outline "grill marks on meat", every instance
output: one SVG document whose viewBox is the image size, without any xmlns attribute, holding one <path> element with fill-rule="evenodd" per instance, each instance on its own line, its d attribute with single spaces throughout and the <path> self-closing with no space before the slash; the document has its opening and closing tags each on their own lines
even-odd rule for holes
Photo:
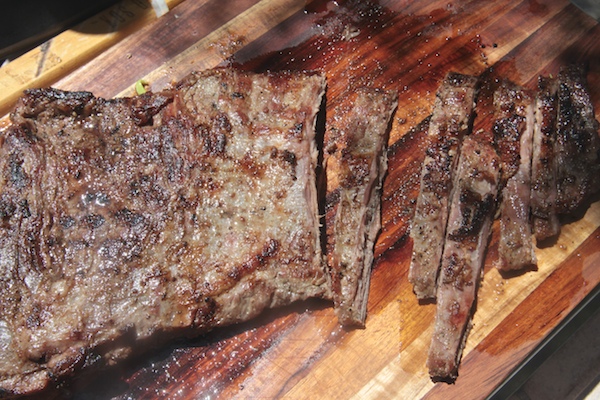
<svg viewBox="0 0 600 400">
<path fill-rule="evenodd" d="M 438 91 L 428 131 L 428 146 L 421 174 L 421 183 L 411 230 L 411 236 L 413 240 L 413 250 L 409 273 L 409 280 L 413 286 L 413 290 L 419 299 L 435 298 L 437 281 L 445 234 L 448 211 L 448 199 L 452 197 L 455 170 L 459 155 L 459 146 L 462 138 L 469 129 L 473 118 L 475 99 L 477 88 L 477 78 L 450 72 L 445 78 Z"/>
<path fill-rule="evenodd" d="M 327 259 L 334 302 L 339 320 L 341 324 L 363 326 L 365 322 L 374 243 L 381 224 L 380 220 L 381 188 L 383 177 L 387 169 L 387 159 L 386 155 L 387 135 L 391 117 L 397 106 L 397 94 L 371 89 L 361 89 L 346 98 L 347 105 L 336 108 L 329 120 L 324 140 L 324 161 L 326 176 L 326 217 L 325 221 L 327 237 Z"/>
<path fill-rule="evenodd" d="M 530 220 L 531 166 L 533 143 L 534 109 L 534 99 L 526 90 L 508 82 L 504 82 L 494 93 L 494 102 L 496 109 L 495 121 L 493 129 L 502 164 L 502 200 L 500 206 L 500 221 L 499 258 L 497 267 L 502 270 L 512 270 L 537 265 L 534 249 Z"/>
<path fill-rule="evenodd" d="M 581 66 L 574 65 L 561 68 L 559 74 L 557 129 L 555 150 L 557 159 L 557 171 L 556 175 L 557 191 L 557 208 L 559 213 L 566 214 L 576 211 L 591 194 L 600 190 L 600 139 L 598 135 L 598 121 L 596 121 L 594 111 L 587 88 L 585 69 Z"/>
<path fill-rule="evenodd" d="M 437 306 L 433 334 L 427 361 L 430 375 L 435 379 L 454 379 L 457 375 L 457 370 L 462 351 L 470 326 L 475 296 L 482 269 L 485 251 L 489 237 L 495 207 L 500 175 L 500 162 L 492 145 L 468 135 L 463 141 L 457 175 L 457 182 L 450 208 L 437 295 Z"/>
<path fill-rule="evenodd" d="M 12 115 L 13 124 L 0 138 L 0 214 L 0 277 L 0 389 L 10 393 L 30 393 L 43 388 L 51 381 L 93 364 L 112 364 L 133 352 L 133 342 L 159 342 L 175 335 L 203 332 L 212 328 L 250 319 L 264 309 L 315 296 L 330 297 L 326 273 L 322 267 L 314 170 L 317 158 L 314 136 L 315 121 L 325 86 L 324 77 L 316 74 L 286 73 L 257 75 L 224 69 L 190 75 L 173 90 L 126 99 L 103 100 L 86 93 L 71 93 L 54 90 L 27 91 Z"/>
<path fill-rule="evenodd" d="M 415 243 L 409 276 L 419 300 L 433 292 L 438 296 L 434 330 L 427 361 L 429 372 L 433 380 L 453 381 L 457 376 L 458 365 L 468 333 L 486 248 L 498 199 L 500 203 L 500 232 L 497 267 L 503 271 L 535 266 L 536 262 L 532 233 L 539 241 L 555 236 L 560 232 L 559 215 L 573 213 L 594 193 L 600 190 L 600 141 L 597 122 L 587 88 L 585 72 L 581 65 L 561 68 L 558 79 L 539 77 L 537 96 L 511 82 L 499 79 L 484 79 L 478 109 L 484 116 L 477 122 L 480 129 L 465 136 L 460 149 L 460 163 L 452 180 L 448 154 L 444 139 L 435 141 L 430 130 L 428 140 L 434 143 L 428 148 L 421 178 L 421 186 L 411 234 Z M 430 274 L 429 293 L 423 291 L 417 272 L 421 260 L 442 254 L 438 283 Z M 439 93 L 431 123 L 444 116 L 444 104 Z M 433 133 L 448 134 L 437 127 Z M 491 122 L 484 115 L 492 115 Z"/>
<path fill-rule="evenodd" d="M 558 80 L 544 77 L 540 77 L 538 81 L 538 91 L 535 102 L 535 118 L 532 163 L 531 194 L 531 208 L 533 232 L 538 242 L 558 235 L 560 231 L 560 224 L 557 213 L 556 206 L 557 193 L 556 178 L 557 165 L 554 147 L 556 138 L 557 94 Z"/>
</svg>

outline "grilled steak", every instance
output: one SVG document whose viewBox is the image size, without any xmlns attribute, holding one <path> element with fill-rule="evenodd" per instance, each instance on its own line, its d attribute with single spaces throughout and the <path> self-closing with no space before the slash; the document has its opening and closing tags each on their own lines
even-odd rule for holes
<svg viewBox="0 0 600 400">
<path fill-rule="evenodd" d="M 560 224 L 556 210 L 557 189 L 556 184 L 556 159 L 554 151 L 556 132 L 557 98 L 556 99 L 557 83 L 555 79 L 540 77 L 538 81 L 538 91 L 535 104 L 535 118 L 532 163 L 531 193 L 530 200 L 533 230 L 535 237 L 539 241 L 555 236 L 560 232 Z"/>
<path fill-rule="evenodd" d="M 477 78 L 449 72 L 438 90 L 428 133 L 428 146 L 421 173 L 420 191 L 418 197 L 411 232 L 413 243 L 413 250 L 409 273 L 409 280 L 412 284 L 415 293 L 419 299 L 435 298 L 436 286 L 443 246 L 448 212 L 448 199 L 452 197 L 454 172 L 458 159 L 459 146 L 463 136 L 469 129 L 472 121 L 476 92 Z"/>
<path fill-rule="evenodd" d="M 498 269 L 511 270 L 536 265 L 533 236 L 539 241 L 555 236 L 560 232 L 560 214 L 571 214 L 582 206 L 591 195 L 600 190 L 600 138 L 593 108 L 587 88 L 584 67 L 570 66 L 561 69 L 558 79 L 539 77 L 537 96 L 522 88 L 493 74 L 482 76 L 477 111 L 479 116 L 472 133 L 464 138 L 459 153 L 460 160 L 453 179 L 448 177 L 451 173 L 449 153 L 434 152 L 436 144 L 431 135 L 427 138 L 432 143 L 427 151 L 421 177 L 421 185 L 411 235 L 415 243 L 409 276 L 418 298 L 433 297 L 422 289 L 425 275 L 421 260 L 442 254 L 436 297 L 437 305 L 434 330 L 427 361 L 430 375 L 434 381 L 452 381 L 457 377 L 460 358 L 468 333 L 496 203 L 500 201 L 499 214 Z M 452 109 L 455 105 L 445 105 L 438 97 L 432 121 L 444 113 L 443 108 Z M 450 196 L 450 211 L 446 218 L 443 196 Z M 440 183 L 443 190 L 430 190 Z M 443 239 L 438 239 L 445 226 L 446 232 Z M 441 148 L 446 150 L 450 146 L 442 143 Z"/>
<path fill-rule="evenodd" d="M 94 365 L 112 364 L 147 345 L 175 336 L 195 334 L 251 318 L 264 309 L 313 296 L 331 297 L 322 263 L 314 172 L 317 155 L 314 139 L 314 124 L 325 86 L 324 77 L 318 74 L 288 73 L 257 75 L 221 69 L 191 75 L 171 90 L 132 98 L 104 100 L 83 92 L 71 93 L 51 89 L 27 91 L 12 115 L 13 124 L 0 136 L 0 271 L 0 394 L 32 393 L 77 370 Z"/>
<path fill-rule="evenodd" d="M 457 377 L 457 370 L 462 351 L 470 326 L 472 311 L 494 213 L 499 181 L 500 163 L 494 148 L 486 141 L 478 140 L 473 136 L 467 136 L 463 141 L 457 175 L 458 179 L 451 203 L 437 295 L 437 304 L 434 330 L 427 360 L 430 375 L 435 379 L 451 380 Z"/>
<path fill-rule="evenodd" d="M 374 244 L 380 225 L 381 188 L 383 177 L 387 169 L 386 149 L 388 128 L 392 114 L 397 106 L 397 93 L 366 89 L 360 89 L 345 98 L 345 105 L 336 108 L 328 119 L 328 124 L 324 140 L 324 163 L 326 175 L 326 209 L 327 258 L 334 303 L 340 323 L 347 325 L 364 325 L 365 320 Z"/>
<path fill-rule="evenodd" d="M 568 214 L 578 209 L 591 194 L 597 192 L 600 188 L 600 140 L 598 136 L 598 125 L 587 88 L 585 69 L 581 66 L 574 65 L 562 68 L 559 74 L 557 132 L 555 149 L 557 160 L 557 171 L 556 175 L 557 191 L 557 208 L 559 213 Z"/>
<path fill-rule="evenodd" d="M 530 218 L 531 174 L 531 165 L 533 141 L 534 109 L 533 98 L 527 91 L 509 82 L 504 82 L 494 94 L 494 102 L 496 109 L 495 121 L 493 129 L 502 164 L 502 200 L 500 206 L 500 235 L 498 252 L 499 256 L 497 267 L 502 270 L 512 270 L 537 265 L 534 249 Z"/>
</svg>

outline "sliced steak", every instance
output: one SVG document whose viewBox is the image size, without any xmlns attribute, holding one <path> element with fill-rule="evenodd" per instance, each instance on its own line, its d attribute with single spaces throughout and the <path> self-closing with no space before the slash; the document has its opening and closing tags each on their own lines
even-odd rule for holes
<svg viewBox="0 0 600 400">
<path fill-rule="evenodd" d="M 390 119 L 397 106 L 397 94 L 373 89 L 360 89 L 346 97 L 344 105 L 336 108 L 328 119 L 328 124 L 324 140 L 324 162 L 326 177 L 326 205 L 327 261 L 329 270 L 334 302 L 339 320 L 344 325 L 364 325 L 365 319 L 375 239 L 380 227 L 381 186 L 387 167 L 386 149 Z"/>
<path fill-rule="evenodd" d="M 486 141 L 478 140 L 472 136 L 467 136 L 463 142 L 457 174 L 458 179 L 451 204 L 437 295 L 437 304 L 434 330 L 427 360 L 430 376 L 436 380 L 454 380 L 457 376 L 457 370 L 462 351 L 470 326 L 474 303 L 494 214 L 500 175 L 500 163 L 494 148 Z"/>
<path fill-rule="evenodd" d="M 497 267 L 502 270 L 512 270 L 535 266 L 537 262 L 535 254 L 530 220 L 531 166 L 533 142 L 534 110 L 534 98 L 524 89 L 509 82 L 503 82 L 494 94 L 494 101 L 496 112 L 493 129 L 502 164 L 502 198 L 500 206 L 500 232 Z"/>
<path fill-rule="evenodd" d="M 562 214 L 569 214 L 578 209 L 588 198 L 591 194 L 597 192 L 600 188 L 600 140 L 598 136 L 598 125 L 588 91 L 585 69 L 579 64 L 561 68 L 559 75 L 557 130 L 555 151 L 557 159 L 557 204 L 558 212 Z"/>
<path fill-rule="evenodd" d="M 543 77 L 538 79 L 538 91 L 535 102 L 535 118 L 532 163 L 531 194 L 530 200 L 533 232 L 537 240 L 540 241 L 558 235 L 560 231 L 560 224 L 556 209 L 557 188 L 556 183 L 556 159 L 554 150 L 556 134 L 557 98 L 557 80 Z"/>
<path fill-rule="evenodd" d="M 32 393 L 82 368 L 116 363 L 136 351 L 176 336 L 192 335 L 251 318 L 263 310 L 313 296 L 331 297 L 322 263 L 314 170 L 317 156 L 314 138 L 315 119 L 325 87 L 325 78 L 318 74 L 290 73 L 255 75 L 226 68 L 191 75 L 172 90 L 133 98 L 104 100 L 87 93 L 69 93 L 51 89 L 27 91 L 12 115 L 13 124 L 0 137 L 0 348 L 0 394 Z"/>
<path fill-rule="evenodd" d="M 413 240 L 413 250 L 409 273 L 409 280 L 413 286 L 413 290 L 419 299 L 435 298 L 436 286 L 444 240 L 448 211 L 448 199 L 452 196 L 454 172 L 458 159 L 459 145 L 465 133 L 469 131 L 472 122 L 477 88 L 477 78 L 450 72 L 441 84 L 438 90 L 428 131 L 428 146 L 421 173 L 420 189 L 410 234 Z"/>
</svg>

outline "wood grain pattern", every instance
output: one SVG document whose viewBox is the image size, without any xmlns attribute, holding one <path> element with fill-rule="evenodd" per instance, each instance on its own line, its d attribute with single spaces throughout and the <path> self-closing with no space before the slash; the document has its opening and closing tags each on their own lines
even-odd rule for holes
<svg viewBox="0 0 600 400">
<path fill-rule="evenodd" d="M 419 304 L 406 278 L 412 244 L 408 236 L 424 148 L 423 140 L 438 83 L 447 71 L 505 77 L 533 89 L 539 74 L 556 74 L 560 66 L 574 61 L 587 63 L 592 97 L 600 120 L 600 25 L 565 0 L 531 1 L 432 0 L 423 2 L 381 0 L 375 3 L 280 0 L 185 1 L 164 16 L 122 40 L 62 78 L 49 79 L 54 86 L 70 90 L 88 90 L 105 97 L 132 93 L 133 82 L 144 77 L 158 90 L 191 71 L 226 64 L 259 71 L 270 69 L 323 69 L 328 77 L 327 110 L 342 104 L 346 92 L 362 85 L 399 90 L 399 106 L 390 133 L 389 172 L 384 184 L 381 233 L 377 243 L 366 329 L 354 330 L 340 329 L 330 304 L 317 299 L 270 312 L 248 323 L 217 331 L 197 339 L 181 341 L 117 368 L 74 381 L 57 391 L 56 395 L 98 393 L 99 398 L 114 396 L 122 398 L 318 398 L 337 399 L 426 398 L 430 399 L 485 398 L 600 281 L 600 201 L 592 202 L 579 217 L 566 221 L 558 241 L 537 250 L 538 270 L 504 276 L 492 267 L 497 254 L 497 223 L 490 242 L 477 308 L 456 384 L 431 383 L 425 365 L 435 309 L 434 304 Z M 490 115 L 481 111 L 475 126 L 489 129 Z"/>
<path fill-rule="evenodd" d="M 25 89 L 33 87 L 43 87 L 52 84 L 86 62 L 97 56 L 113 45 L 129 35 L 141 29 L 150 22 L 156 19 L 155 13 L 148 2 L 137 0 L 125 0 L 97 15 L 60 34 L 21 56 L 0 69 L 0 88 L 2 95 L 0 102 L 0 115 L 6 114 Z M 171 9 L 183 0 L 169 0 L 165 2 Z"/>
</svg>

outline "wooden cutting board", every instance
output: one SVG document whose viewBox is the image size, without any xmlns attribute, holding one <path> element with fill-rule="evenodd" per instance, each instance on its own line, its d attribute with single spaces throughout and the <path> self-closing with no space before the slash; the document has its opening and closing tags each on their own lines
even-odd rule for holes
<svg viewBox="0 0 600 400">
<path fill-rule="evenodd" d="M 133 84 L 143 78 L 158 90 L 190 72 L 227 63 L 258 71 L 269 69 L 323 69 L 328 77 L 327 110 L 342 102 L 345 91 L 363 85 L 399 90 L 399 107 L 392 124 L 389 151 L 389 172 L 384 185 L 381 234 L 377 242 L 366 329 L 350 330 L 339 328 L 330 303 L 315 300 L 268 312 L 248 323 L 217 331 L 197 339 L 181 341 L 117 368 L 76 380 L 57 392 L 57 397 L 69 393 L 88 398 L 170 398 L 176 399 L 251 398 L 343 399 L 484 398 L 498 386 L 600 282 L 600 201 L 590 202 L 578 217 L 566 222 L 557 241 L 537 249 L 538 270 L 502 276 L 492 265 L 497 255 L 497 225 L 491 239 L 471 333 L 467 341 L 457 382 L 452 385 L 430 382 L 425 365 L 436 305 L 418 303 L 406 278 L 412 244 L 408 237 L 424 149 L 423 136 L 439 80 L 450 70 L 471 74 L 495 74 L 534 89 L 539 74 L 556 75 L 560 66 L 572 62 L 587 62 L 592 99 L 600 120 L 600 25 L 565 0 L 429 1 L 381 1 L 377 3 L 289 0 L 185 0 L 160 19 L 148 19 L 95 56 L 85 58 L 65 72 L 49 76 L 42 84 L 69 90 L 89 90 L 99 96 L 134 95 Z M 14 101 L 7 89 L 0 96 L 4 114 Z M 0 68 L 0 87 L 10 86 L 9 78 Z M 57 61 L 49 46 L 44 59 Z M 46 74 L 38 63 L 38 76 Z"/>
</svg>

